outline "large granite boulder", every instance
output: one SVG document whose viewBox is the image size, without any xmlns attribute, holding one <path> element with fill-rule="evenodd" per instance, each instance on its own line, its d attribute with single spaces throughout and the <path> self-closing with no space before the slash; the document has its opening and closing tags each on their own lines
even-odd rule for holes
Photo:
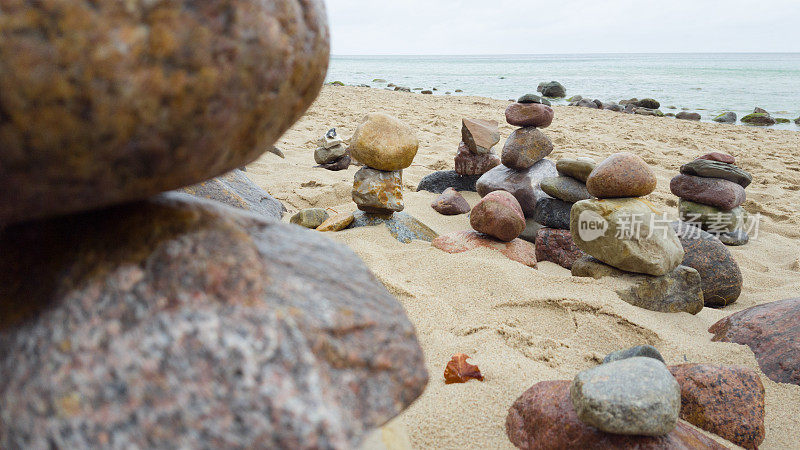
<svg viewBox="0 0 800 450">
<path fill-rule="evenodd" d="M 187 187 L 178 190 L 199 197 L 221 202 L 231 206 L 250 211 L 279 221 L 286 210 L 285 206 L 278 200 L 274 198 L 267 192 L 250 180 L 242 170 L 236 169 L 222 176 Z"/>
<path fill-rule="evenodd" d="M 762 371 L 773 381 L 800 385 L 800 297 L 758 305 L 738 312 L 719 321 L 710 327 L 708 331 L 713 334 L 712 341 L 732 342 L 749 346 L 753 352 Z"/>
<path fill-rule="evenodd" d="M 329 59 L 329 36 L 323 2 L 316 0 L 284 1 L 222 0 L 214 3 L 179 0 L 140 2 L 54 0 L 46 2 L 4 2 L 0 19 L 0 155 L 0 225 L 80 211 L 138 199 L 219 176 L 256 159 L 301 116 L 316 97 L 324 79 Z"/>
<path fill-rule="evenodd" d="M 423 355 L 403 308 L 350 250 L 317 233 L 183 194 L 173 194 L 93 212 L 7 227 L 0 237 L 0 372 L 0 448 L 76 448 L 109 447 L 162 448 L 299 448 L 354 448 L 366 431 L 394 417 L 422 393 L 427 381 Z"/>
<path fill-rule="evenodd" d="M 682 421 L 678 422 L 676 428 L 668 434 L 660 436 L 638 436 L 606 433 L 581 422 L 570 400 L 570 381 L 557 380 L 539 382 L 523 393 L 510 407 L 506 421 L 506 432 L 511 442 L 520 449 L 530 450 L 537 449 L 547 450 L 566 449 L 629 449 L 634 448 L 642 450 L 669 449 L 711 449 L 720 450 L 725 448 Z"/>
<path fill-rule="evenodd" d="M 536 204 L 539 199 L 547 196 L 542 190 L 540 186 L 542 179 L 549 177 L 557 176 L 555 163 L 547 159 L 542 159 L 526 170 L 517 170 L 501 165 L 490 170 L 481 176 L 476 183 L 476 188 L 479 195 L 484 196 L 490 192 L 497 190 L 504 190 L 512 194 L 518 200 L 526 218 L 533 217 L 535 212 Z"/>
</svg>

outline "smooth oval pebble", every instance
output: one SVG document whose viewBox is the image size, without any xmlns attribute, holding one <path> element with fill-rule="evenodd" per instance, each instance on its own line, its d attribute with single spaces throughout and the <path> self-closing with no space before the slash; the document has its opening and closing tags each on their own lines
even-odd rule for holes
<svg viewBox="0 0 800 450">
<path fill-rule="evenodd" d="M 559 176 L 557 177 L 549 177 L 542 180 L 540 186 L 545 193 L 560 200 L 571 203 L 592 198 L 587 189 L 585 184 L 571 177 Z"/>
<path fill-rule="evenodd" d="M 525 220 L 523 212 L 519 203 L 513 195 L 505 191 L 493 191 L 484 196 L 472 210 L 470 217 L 470 224 L 474 230 L 491 236 L 503 241 L 510 241 L 518 237 L 525 227 Z"/>
<path fill-rule="evenodd" d="M 534 127 L 526 127 L 518 129 L 511 133 L 504 145 L 501 156 L 501 163 L 505 166 L 513 169 L 522 170 L 528 169 L 551 153 L 553 149 L 552 141 L 538 129 Z"/>
<path fill-rule="evenodd" d="M 513 103 L 505 109 L 505 115 L 507 123 L 515 126 L 524 127 L 529 127 L 546 128 L 551 124 L 554 116 L 554 110 L 549 106 L 539 103 Z"/>
<path fill-rule="evenodd" d="M 561 159 L 556 162 L 556 169 L 560 174 L 574 178 L 585 183 L 591 173 L 597 165 L 593 159 L 586 157 L 579 157 L 574 159 Z"/>
<path fill-rule="evenodd" d="M 654 173 L 647 163 L 639 156 L 631 153 L 615 153 L 597 165 L 586 180 L 588 192 L 598 198 L 617 198 L 646 196 L 655 190 L 657 181 Z"/>
<path fill-rule="evenodd" d="M 386 171 L 394 171 L 403 169 L 410 166 L 418 150 L 418 141 L 415 131 L 405 123 L 394 117 L 383 113 L 371 113 L 366 115 L 361 124 L 357 128 L 350 141 L 350 153 L 351 157 L 371 168 Z"/>
</svg>

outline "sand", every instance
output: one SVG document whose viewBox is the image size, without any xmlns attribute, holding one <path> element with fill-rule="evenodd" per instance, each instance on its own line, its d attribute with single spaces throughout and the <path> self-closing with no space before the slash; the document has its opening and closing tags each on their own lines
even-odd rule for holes
<svg viewBox="0 0 800 450">
<path fill-rule="evenodd" d="M 638 344 L 656 345 L 670 365 L 688 362 L 744 365 L 759 368 L 748 346 L 711 342 L 707 328 L 718 320 L 750 306 L 800 296 L 800 133 L 632 115 L 574 107 L 557 107 L 553 124 L 544 130 L 556 147 L 550 158 L 590 156 L 598 160 L 618 151 L 634 152 L 644 158 L 658 174 L 658 189 L 648 198 L 675 217 L 677 200 L 669 191 L 669 182 L 682 164 L 710 150 L 734 154 L 739 165 L 753 174 L 754 181 L 747 191 L 746 211 L 763 214 L 758 236 L 744 247 L 729 247 L 744 273 L 744 289 L 738 302 L 723 309 L 704 308 L 698 315 L 656 313 L 625 304 L 603 281 L 571 277 L 568 270 L 543 261 L 535 271 L 487 248 L 453 255 L 435 249 L 424 241 L 402 244 L 391 237 L 385 227 L 362 228 L 327 234 L 352 248 L 404 306 L 418 333 L 431 379 L 426 391 L 411 407 L 368 440 L 364 447 L 403 448 L 513 448 L 503 429 L 508 407 L 522 392 L 541 380 L 572 379 L 577 372 L 598 364 L 608 352 Z M 431 96 L 363 88 L 326 86 L 312 108 L 277 143 L 287 157 L 283 160 L 269 153 L 248 167 L 248 175 L 290 209 L 284 220 L 303 207 L 324 207 L 340 212 L 356 210 L 349 196 L 356 167 L 338 173 L 312 167 L 316 139 L 332 127 L 348 139 L 366 112 L 381 110 L 399 118 L 418 130 L 420 148 L 413 166 L 404 171 L 405 210 L 441 234 L 469 228 L 468 216 L 441 216 L 429 207 L 436 194 L 414 191 L 421 178 L 435 170 L 453 169 L 453 158 L 460 139 L 460 121 L 463 116 L 498 120 L 502 137 L 497 152 L 513 128 L 505 122 L 503 113 L 508 102 L 476 97 Z M 766 389 L 766 437 L 762 448 L 791 448 L 800 441 L 800 386 L 776 383 L 761 375 Z M 444 385 L 442 374 L 447 362 L 454 353 L 467 353 L 484 374 L 485 382 Z M 480 197 L 466 192 L 465 197 L 473 206 Z"/>
</svg>

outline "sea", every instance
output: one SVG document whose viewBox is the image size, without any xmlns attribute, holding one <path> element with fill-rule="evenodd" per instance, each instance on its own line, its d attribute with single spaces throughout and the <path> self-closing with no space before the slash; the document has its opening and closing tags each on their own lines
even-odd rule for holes
<svg viewBox="0 0 800 450">
<path fill-rule="evenodd" d="M 794 120 L 800 116 L 800 53 L 716 53 L 712 54 L 583 54 L 519 55 L 433 56 L 331 56 L 327 82 L 340 81 L 349 85 L 365 84 L 375 88 L 385 88 L 390 83 L 411 88 L 436 89 L 433 95 L 466 95 L 508 100 L 526 93 L 535 93 L 539 82 L 556 80 L 566 87 L 568 97 L 575 95 L 606 101 L 649 97 L 659 101 L 663 112 L 677 113 L 683 109 L 700 113 L 703 121 L 709 121 L 723 112 L 732 111 L 740 118 L 760 106 L 773 116 L 791 119 L 791 123 L 775 125 L 771 128 L 800 131 Z M 554 104 L 567 104 L 564 99 Z M 374 79 L 386 80 L 383 84 Z"/>
</svg>

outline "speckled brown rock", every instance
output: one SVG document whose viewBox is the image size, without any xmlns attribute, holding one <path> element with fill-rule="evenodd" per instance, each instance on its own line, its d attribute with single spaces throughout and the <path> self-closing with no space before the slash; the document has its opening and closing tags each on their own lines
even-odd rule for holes
<svg viewBox="0 0 800 450">
<path fill-rule="evenodd" d="M 520 103 L 516 102 L 511 104 L 506 108 L 505 113 L 506 121 L 512 125 L 522 127 L 529 127 L 546 128 L 551 124 L 554 117 L 554 110 L 550 106 L 539 103 Z"/>
<path fill-rule="evenodd" d="M 483 154 L 489 152 L 492 147 L 500 141 L 500 135 L 497 122 L 493 120 L 474 119 L 462 118 L 462 141 L 470 152 L 477 154 Z"/>
<path fill-rule="evenodd" d="M 472 153 L 462 141 L 457 151 L 456 157 L 454 158 L 455 172 L 460 175 L 465 176 L 481 175 L 492 169 L 500 164 L 500 159 L 493 151 L 489 150 L 481 154 Z"/>
<path fill-rule="evenodd" d="M 0 310 L 0 448 L 91 448 L 95 447 L 180 448 L 355 448 L 367 429 L 384 424 L 420 395 L 428 382 L 424 361 L 413 328 L 400 305 L 351 250 L 317 233 L 183 194 L 166 194 L 150 200 L 87 213 L 8 227 L 0 236 Z"/>
<path fill-rule="evenodd" d="M 681 387 L 681 418 L 707 431 L 711 432 L 747 449 L 756 449 L 765 438 L 765 390 L 758 374 L 750 368 L 741 366 L 727 366 L 704 364 L 682 364 L 668 368 Z"/>
<path fill-rule="evenodd" d="M 199 197 L 224 203 L 228 205 L 253 212 L 275 220 L 280 220 L 286 210 L 283 204 L 250 180 L 242 170 L 236 169 L 222 176 L 191 186 L 179 189 L 180 191 Z"/>
<path fill-rule="evenodd" d="M 552 152 L 553 146 L 549 138 L 538 129 L 534 127 L 525 127 L 513 131 L 506 141 L 501 154 L 501 161 L 504 166 L 514 169 L 521 170 L 527 170 Z"/>
<path fill-rule="evenodd" d="M 384 113 L 374 112 L 368 114 L 363 118 L 362 122 L 356 129 L 351 139 L 349 148 L 351 157 L 369 167 L 383 171 L 399 171 L 410 166 L 417 152 L 419 143 L 415 131 L 405 123 L 394 117 Z"/>
<path fill-rule="evenodd" d="M 572 239 L 570 231 L 545 227 L 540 229 L 536 236 L 535 244 L 537 261 L 549 261 L 559 265 L 567 269 L 571 269 L 574 262 L 580 258 L 587 255 L 583 251 L 579 249 Z"/>
<path fill-rule="evenodd" d="M 570 380 L 541 381 L 523 393 L 510 407 L 506 421 L 506 432 L 511 442 L 520 449 L 528 450 L 607 449 L 628 449 L 635 448 L 641 450 L 672 449 L 708 449 L 721 450 L 725 448 L 680 420 L 674 431 L 662 436 L 636 436 L 605 433 L 587 425 L 580 421 L 570 399 Z"/>
<path fill-rule="evenodd" d="M 501 241 L 484 234 L 471 230 L 464 230 L 442 235 L 432 241 L 432 246 L 449 253 L 459 253 L 482 247 L 490 248 L 498 251 L 510 259 L 535 269 L 536 265 L 535 249 L 534 245 L 527 241 L 518 238 L 508 242 Z"/>
<path fill-rule="evenodd" d="M 746 200 L 746 196 L 745 189 L 740 185 L 731 181 L 719 178 L 709 178 L 680 174 L 672 179 L 670 183 L 670 189 L 673 194 L 683 199 L 702 204 L 716 207 L 725 210 L 730 210 L 739 206 Z"/>
<path fill-rule="evenodd" d="M 800 298 L 792 298 L 752 307 L 734 314 L 717 322 L 708 329 L 713 334 L 712 341 L 733 342 L 749 346 L 755 355 L 761 370 L 773 381 L 800 385 Z"/>
<path fill-rule="evenodd" d="M 138 199 L 219 176 L 256 159 L 301 116 L 316 97 L 326 73 L 329 56 L 329 40 L 324 5 L 318 0 L 277 1 L 227 0 L 208 2 L 177 0 L 159 2 L 69 1 L 26 2 L 4 0 L 0 17 L 0 171 L 0 225 L 95 208 Z"/>
<path fill-rule="evenodd" d="M 639 156 L 631 153 L 616 153 L 599 163 L 587 178 L 586 183 L 589 193 L 599 198 L 639 197 L 648 195 L 655 190 L 657 181 L 654 173 L 647 163 Z"/>
<path fill-rule="evenodd" d="M 446 215 L 457 215 L 464 214 L 470 211 L 470 205 L 466 200 L 459 192 L 452 188 L 448 188 L 434 200 L 431 205 L 432 208 L 441 214 Z"/>
<path fill-rule="evenodd" d="M 543 159 L 528 169 L 521 171 L 512 169 L 502 165 L 493 168 L 478 179 L 475 185 L 479 195 L 484 196 L 490 192 L 498 190 L 504 190 L 511 193 L 518 201 L 527 219 L 534 216 L 538 200 L 548 196 L 541 190 L 540 183 L 543 178 L 557 175 L 555 164 L 547 159 Z"/>
<path fill-rule="evenodd" d="M 742 290 L 743 278 L 738 264 L 729 251 L 715 236 L 689 224 L 676 221 L 671 224 L 677 235 L 683 247 L 685 254 L 681 264 L 696 269 L 700 275 L 705 307 L 723 307 L 733 303 L 737 300 Z"/>
<path fill-rule="evenodd" d="M 513 195 L 505 191 L 494 191 L 483 197 L 472 209 L 470 216 L 470 224 L 474 230 L 507 242 L 517 238 L 525 228 L 525 218 L 518 202 Z"/>
<path fill-rule="evenodd" d="M 354 183 L 352 191 L 352 198 L 360 210 L 370 212 L 390 214 L 404 209 L 402 193 L 402 170 L 388 172 L 374 169 L 370 167 L 363 167 L 354 175 Z"/>
</svg>

